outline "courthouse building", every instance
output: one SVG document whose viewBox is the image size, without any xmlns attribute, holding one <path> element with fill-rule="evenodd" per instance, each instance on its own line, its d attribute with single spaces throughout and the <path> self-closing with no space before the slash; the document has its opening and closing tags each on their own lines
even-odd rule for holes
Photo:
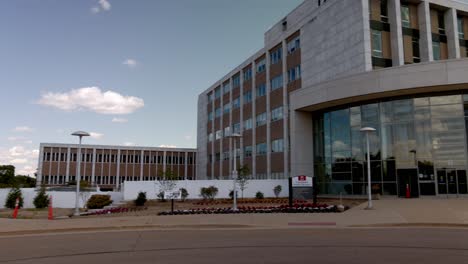
<svg viewBox="0 0 468 264">
<path fill-rule="evenodd" d="M 364 195 L 367 187 L 365 136 L 359 129 L 371 126 L 377 130 L 370 135 L 370 161 L 373 191 L 386 195 L 404 195 L 405 186 L 409 184 L 412 196 L 431 195 L 462 195 L 467 193 L 467 146 L 468 84 L 468 5 L 458 1 L 444 0 L 306 0 L 264 34 L 265 46 L 198 96 L 198 126 L 197 179 L 228 179 L 232 168 L 234 142 L 229 136 L 234 132 L 242 135 L 237 143 L 239 156 L 235 160 L 249 168 L 253 179 L 276 179 L 299 175 L 316 176 L 321 194 L 337 194 Z"/>
</svg>

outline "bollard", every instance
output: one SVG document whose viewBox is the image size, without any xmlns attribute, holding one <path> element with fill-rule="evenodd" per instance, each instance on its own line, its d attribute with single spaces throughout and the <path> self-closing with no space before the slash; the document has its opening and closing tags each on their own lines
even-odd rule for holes
<svg viewBox="0 0 468 264">
<path fill-rule="evenodd" d="M 16 219 L 17 217 L 18 212 L 19 208 L 19 198 L 16 199 L 15 208 L 13 214 L 13 218 Z"/>
<path fill-rule="evenodd" d="M 49 199 L 48 214 L 48 220 L 53 220 L 53 210 L 52 201 L 52 197 L 51 195 Z"/>
</svg>

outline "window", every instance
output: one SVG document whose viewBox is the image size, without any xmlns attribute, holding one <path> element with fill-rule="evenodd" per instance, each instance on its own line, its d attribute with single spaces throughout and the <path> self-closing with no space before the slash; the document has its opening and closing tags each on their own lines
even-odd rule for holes
<svg viewBox="0 0 468 264">
<path fill-rule="evenodd" d="M 261 83 L 263 84 L 258 85 L 256 89 L 256 97 L 258 97 L 265 96 L 266 92 L 266 87 L 265 83 Z"/>
<path fill-rule="evenodd" d="M 440 54 L 440 42 L 436 42 L 434 41 L 432 42 L 433 50 L 433 54 L 434 60 L 439 60 L 441 59 Z"/>
<path fill-rule="evenodd" d="M 229 81 L 227 84 L 226 82 L 223 86 L 223 94 L 229 93 L 230 91 L 230 86 Z"/>
<path fill-rule="evenodd" d="M 221 116 L 221 107 L 220 109 L 219 107 L 215 109 L 215 117 L 217 118 Z"/>
<path fill-rule="evenodd" d="M 413 62 L 415 63 L 419 63 L 420 61 L 419 41 L 419 39 L 415 37 L 412 38 L 413 57 Z"/>
<path fill-rule="evenodd" d="M 252 70 L 250 66 L 249 69 L 248 67 L 245 71 L 244 69 L 244 73 L 243 77 L 244 81 L 247 81 L 251 79 L 252 77 Z"/>
<path fill-rule="evenodd" d="M 445 21 L 444 12 L 442 11 L 438 11 L 438 26 L 439 34 L 443 35 L 447 34 L 445 32 Z"/>
<path fill-rule="evenodd" d="M 217 130 L 215 134 L 215 139 L 217 140 L 222 138 L 222 131 L 221 130 Z"/>
<path fill-rule="evenodd" d="M 256 150 L 256 154 L 257 156 L 266 155 L 267 151 L 267 147 L 266 143 L 259 143 L 258 145 L 257 143 Z"/>
<path fill-rule="evenodd" d="M 230 156 L 230 153 L 228 152 L 223 152 L 223 160 L 229 160 Z"/>
<path fill-rule="evenodd" d="M 225 127 L 224 130 L 224 136 L 228 136 L 231 135 L 230 127 Z"/>
<path fill-rule="evenodd" d="M 233 87 L 237 87 L 240 86 L 240 75 L 235 75 L 237 76 L 233 77 Z"/>
<path fill-rule="evenodd" d="M 220 161 L 220 153 L 216 153 L 215 155 L 215 159 L 216 161 Z"/>
<path fill-rule="evenodd" d="M 217 87 L 215 90 L 215 99 L 216 99 L 220 98 L 221 94 L 221 87 Z"/>
<path fill-rule="evenodd" d="M 239 108 L 240 106 L 240 98 L 238 97 L 234 99 L 232 105 L 233 109 Z"/>
<path fill-rule="evenodd" d="M 282 50 L 280 46 L 279 48 L 278 48 L 274 51 L 271 52 L 270 57 L 270 62 L 271 64 L 275 64 L 279 62 L 280 60 L 281 62 L 282 56 Z"/>
<path fill-rule="evenodd" d="M 229 104 L 225 104 L 223 107 L 223 114 L 228 114 L 230 110 L 230 104 L 228 103 Z"/>
<path fill-rule="evenodd" d="M 208 120 L 211 121 L 213 120 L 213 115 L 214 117 L 213 112 L 209 112 L 211 113 L 208 113 Z"/>
<path fill-rule="evenodd" d="M 256 64 L 256 70 L 257 68 L 256 72 L 259 73 L 264 72 L 266 69 L 266 63 L 265 58 L 261 60 Z"/>
<path fill-rule="evenodd" d="M 244 94 L 244 102 L 242 103 L 246 104 L 251 103 L 252 99 L 252 92 L 251 90 L 245 93 Z"/>
<path fill-rule="evenodd" d="M 258 115 L 257 114 L 256 121 L 256 127 L 261 126 L 266 124 L 267 118 L 266 112 L 262 113 Z"/>
<path fill-rule="evenodd" d="M 210 142 L 213 141 L 213 133 L 209 133 L 208 137 L 208 141 Z"/>
<path fill-rule="evenodd" d="M 208 94 L 208 101 L 211 102 L 214 100 L 214 94 L 211 92 L 212 93 Z"/>
<path fill-rule="evenodd" d="M 458 27 L 458 31 L 459 39 L 461 39 L 461 40 L 465 39 L 464 34 L 464 22 L 462 17 L 458 17 L 457 19 Z"/>
<path fill-rule="evenodd" d="M 372 56 L 381 58 L 382 56 L 382 34 L 381 32 L 376 30 L 372 30 Z"/>
<path fill-rule="evenodd" d="M 402 5 L 401 8 L 401 16 L 402 26 L 406 28 L 410 28 L 410 16 L 409 7 L 404 5 Z"/>
<path fill-rule="evenodd" d="M 273 140 L 271 144 L 272 144 L 271 147 L 271 151 L 274 152 L 283 152 L 283 139 L 276 139 L 278 140 Z"/>
<path fill-rule="evenodd" d="M 387 23 L 388 21 L 388 9 L 387 0 L 381 0 L 380 3 L 380 9 L 381 13 L 380 18 L 381 16 L 381 22 L 383 22 Z"/>
<path fill-rule="evenodd" d="M 296 37 L 287 43 L 287 46 L 288 54 L 290 54 L 299 49 L 300 47 L 300 37 L 298 36 Z"/>
<path fill-rule="evenodd" d="M 276 76 L 272 79 L 271 80 L 271 89 L 272 91 L 283 87 L 283 76 L 282 74 L 277 76 Z"/>
<path fill-rule="evenodd" d="M 283 118 L 283 107 L 281 106 L 276 108 L 271 111 L 271 120 L 272 122 L 275 121 L 279 120 Z"/>
<path fill-rule="evenodd" d="M 289 83 L 296 80 L 301 78 L 301 67 L 302 66 L 298 65 L 294 67 L 289 69 L 288 72 L 288 83 Z"/>
<path fill-rule="evenodd" d="M 240 128 L 240 123 L 236 123 L 234 124 L 233 125 L 233 133 L 239 134 L 241 133 Z"/>
<path fill-rule="evenodd" d="M 250 118 L 244 121 L 244 130 L 247 130 L 252 129 L 252 119 Z"/>
<path fill-rule="evenodd" d="M 245 146 L 244 149 L 244 156 L 247 157 L 251 157 L 252 155 L 252 146 Z"/>
</svg>

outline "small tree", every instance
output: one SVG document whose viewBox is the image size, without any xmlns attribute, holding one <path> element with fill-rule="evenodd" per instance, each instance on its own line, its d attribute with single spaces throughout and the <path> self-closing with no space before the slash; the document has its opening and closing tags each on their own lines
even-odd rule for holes
<svg viewBox="0 0 468 264">
<path fill-rule="evenodd" d="M 264 199 L 264 194 L 260 191 L 259 190 L 256 194 L 256 199 Z"/>
<path fill-rule="evenodd" d="M 282 186 L 280 185 L 276 185 L 278 186 L 275 186 L 273 190 L 274 194 L 276 197 L 277 198 L 278 198 L 282 190 Z"/>
<path fill-rule="evenodd" d="M 229 195 L 230 199 L 233 200 L 234 196 L 234 191 L 232 190 L 230 190 Z M 238 198 L 238 193 L 236 193 L 236 198 Z"/>
<path fill-rule="evenodd" d="M 157 180 L 156 185 L 157 190 L 156 192 L 158 193 L 157 196 L 161 201 L 165 201 L 164 196 L 164 192 L 169 191 L 171 191 L 176 188 L 177 184 L 176 179 L 177 181 L 177 175 L 176 177 L 175 173 L 170 170 L 166 170 L 166 171 L 161 173 L 163 177 L 161 179 Z"/>
<path fill-rule="evenodd" d="M 240 191 L 241 189 L 241 198 L 243 198 L 244 190 L 247 189 L 247 186 L 250 180 L 250 169 L 245 165 L 243 166 L 241 166 L 238 170 L 238 174 L 237 183 L 239 186 Z"/>
<path fill-rule="evenodd" d="M 157 198 L 158 198 L 160 202 L 166 202 L 166 200 L 164 196 L 164 192 L 162 191 L 157 194 Z"/>
<path fill-rule="evenodd" d="M 106 206 L 112 204 L 112 201 L 110 195 L 102 195 L 94 194 L 96 195 L 92 195 L 90 199 L 87 202 L 87 208 L 92 209 L 101 209 Z"/>
<path fill-rule="evenodd" d="M 218 193 L 218 188 L 214 186 L 210 186 L 208 187 L 202 187 L 200 191 L 200 195 L 206 200 L 214 200 Z"/>
<path fill-rule="evenodd" d="M 181 193 L 181 197 L 182 201 L 185 201 L 189 194 L 187 190 L 185 188 L 181 188 L 179 189 Z"/>
<path fill-rule="evenodd" d="M 5 202 L 5 207 L 7 208 L 14 209 L 16 204 L 16 199 L 19 198 L 19 208 L 22 208 L 23 206 L 23 199 L 21 190 L 17 187 L 13 187 L 8 194 L 7 198 Z"/>
<path fill-rule="evenodd" d="M 137 197 L 135 201 L 134 202 L 136 206 L 144 206 L 147 200 L 146 196 L 146 192 L 139 192 Z"/>
<path fill-rule="evenodd" d="M 38 209 L 42 209 L 48 207 L 49 205 L 49 201 L 50 201 L 49 197 L 46 193 L 46 190 L 44 186 L 42 186 L 40 190 L 37 194 L 33 201 L 34 206 Z"/>
</svg>

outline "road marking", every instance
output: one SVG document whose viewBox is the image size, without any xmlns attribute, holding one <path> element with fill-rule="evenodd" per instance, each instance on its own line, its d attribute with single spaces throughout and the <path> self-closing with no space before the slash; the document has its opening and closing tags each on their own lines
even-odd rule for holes
<svg viewBox="0 0 468 264">
<path fill-rule="evenodd" d="M 288 226 L 336 226 L 336 222 L 290 222 L 289 221 Z"/>
</svg>

